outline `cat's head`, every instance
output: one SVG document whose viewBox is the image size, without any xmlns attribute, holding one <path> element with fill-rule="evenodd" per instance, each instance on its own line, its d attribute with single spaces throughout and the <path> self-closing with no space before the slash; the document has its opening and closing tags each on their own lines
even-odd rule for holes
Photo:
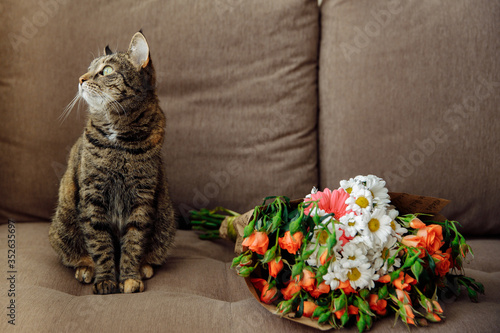
<svg viewBox="0 0 500 333">
<path fill-rule="evenodd" d="M 155 91 L 155 74 L 150 57 L 148 44 L 142 32 L 137 32 L 132 38 L 129 48 L 126 52 L 118 52 L 114 53 L 106 46 L 104 55 L 93 60 L 86 73 L 79 78 L 79 94 L 90 106 L 89 111 L 98 115 L 105 115 L 109 120 L 109 117 L 125 115 L 142 104 L 149 98 L 156 98 Z"/>
</svg>

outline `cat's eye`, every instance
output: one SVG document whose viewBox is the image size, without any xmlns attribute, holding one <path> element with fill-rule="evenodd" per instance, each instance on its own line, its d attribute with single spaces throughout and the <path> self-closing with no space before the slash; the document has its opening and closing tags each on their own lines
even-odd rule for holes
<svg viewBox="0 0 500 333">
<path fill-rule="evenodd" d="M 113 68 L 110 66 L 106 66 L 102 71 L 102 75 L 107 75 L 112 73 L 113 72 Z"/>
</svg>

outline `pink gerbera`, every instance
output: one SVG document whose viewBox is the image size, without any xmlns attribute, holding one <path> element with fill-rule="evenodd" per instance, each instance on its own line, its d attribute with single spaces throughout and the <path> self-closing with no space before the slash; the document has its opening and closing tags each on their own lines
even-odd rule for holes
<svg viewBox="0 0 500 333">
<path fill-rule="evenodd" d="M 349 194 L 342 188 L 337 190 L 332 191 L 327 188 L 323 191 L 316 191 L 315 193 L 311 193 L 310 197 L 304 199 L 304 203 L 318 201 L 317 204 L 318 209 L 322 210 L 326 213 L 334 213 L 334 217 L 338 220 L 347 213 L 347 204 L 344 202 L 349 198 Z M 316 205 L 312 204 L 303 210 L 307 215 Z"/>
</svg>

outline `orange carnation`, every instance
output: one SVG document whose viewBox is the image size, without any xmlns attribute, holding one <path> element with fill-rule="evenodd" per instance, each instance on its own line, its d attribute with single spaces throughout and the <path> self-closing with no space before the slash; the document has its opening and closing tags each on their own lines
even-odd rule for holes
<svg viewBox="0 0 500 333">
<path fill-rule="evenodd" d="M 252 251 L 262 255 L 264 255 L 268 248 L 269 243 L 269 239 L 266 233 L 262 232 L 255 231 L 248 237 L 243 240 L 242 245 L 247 247 Z"/>
<path fill-rule="evenodd" d="M 290 231 L 286 231 L 284 237 L 279 238 L 278 240 L 279 242 L 279 246 L 283 249 L 287 250 L 290 254 L 295 254 L 300 247 L 301 247 L 304 236 L 301 231 L 294 233 L 293 237 L 291 236 Z"/>
</svg>

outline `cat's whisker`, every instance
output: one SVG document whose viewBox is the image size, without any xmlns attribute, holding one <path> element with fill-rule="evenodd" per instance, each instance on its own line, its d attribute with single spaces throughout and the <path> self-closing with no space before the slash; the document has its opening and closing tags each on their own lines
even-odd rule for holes
<svg viewBox="0 0 500 333">
<path fill-rule="evenodd" d="M 58 118 L 61 124 L 65 121 L 71 112 L 77 102 L 80 101 L 80 97 L 81 97 L 79 93 L 77 93 L 75 97 L 73 99 L 66 107 Z"/>
</svg>

